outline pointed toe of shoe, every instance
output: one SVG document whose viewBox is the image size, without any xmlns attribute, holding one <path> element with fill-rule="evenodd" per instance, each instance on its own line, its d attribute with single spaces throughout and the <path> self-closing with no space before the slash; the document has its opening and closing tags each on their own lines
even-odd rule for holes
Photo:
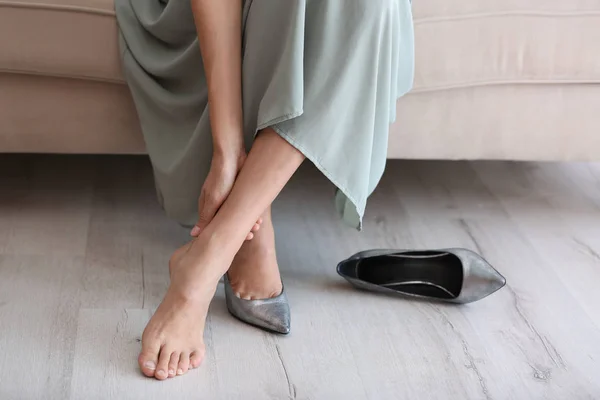
<svg viewBox="0 0 600 400">
<path fill-rule="evenodd" d="M 228 310 L 233 316 L 246 323 L 274 333 L 289 334 L 291 326 L 291 315 L 289 305 L 283 294 L 273 299 L 255 300 L 246 300 L 235 297 L 228 302 Z"/>
<path fill-rule="evenodd" d="M 291 328 L 290 311 L 288 306 L 283 309 L 275 310 L 269 310 L 272 312 L 269 312 L 270 318 L 264 321 L 263 327 L 268 330 L 277 333 L 286 335 L 290 333 Z"/>
<path fill-rule="evenodd" d="M 494 269 L 492 267 L 494 274 L 494 275 L 489 281 L 488 285 L 488 290 L 490 294 L 494 293 L 502 288 L 506 285 L 506 278 Z"/>
<path fill-rule="evenodd" d="M 284 293 L 276 298 L 271 299 L 248 301 L 244 315 L 244 321 L 250 324 L 267 330 L 273 332 L 283 334 L 289 334 L 291 326 L 291 315 L 289 305 Z"/>
<path fill-rule="evenodd" d="M 495 268 L 479 255 L 469 250 L 461 249 L 455 249 L 454 253 L 462 259 L 464 272 L 462 289 L 460 294 L 457 299 L 457 303 L 469 303 L 477 301 L 489 296 L 499 290 L 506 285 L 506 279 Z"/>
<path fill-rule="evenodd" d="M 274 298 L 254 300 L 247 300 L 237 297 L 233 292 L 227 278 L 225 280 L 225 288 L 227 308 L 231 315 L 248 324 L 272 332 L 282 334 L 289 334 L 291 327 L 291 314 L 289 305 L 284 288 L 280 295 Z"/>
</svg>

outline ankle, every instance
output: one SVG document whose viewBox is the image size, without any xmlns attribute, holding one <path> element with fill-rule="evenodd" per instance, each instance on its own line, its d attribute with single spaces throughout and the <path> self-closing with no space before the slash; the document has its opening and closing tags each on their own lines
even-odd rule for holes
<svg viewBox="0 0 600 400">
<path fill-rule="evenodd" d="M 231 263 L 236 254 L 244 243 L 247 232 L 241 232 L 239 228 L 231 229 L 227 226 L 221 226 L 222 224 L 216 227 L 209 227 L 201 233 L 196 242 L 197 242 L 203 247 L 204 251 L 211 255 L 220 259 L 228 265 Z"/>
<path fill-rule="evenodd" d="M 198 275 L 193 276 L 177 275 L 172 277 L 168 295 L 179 304 L 193 304 L 198 305 L 207 303 L 207 299 L 212 299 L 216 291 L 218 283 L 218 279 L 214 280 Z"/>
<path fill-rule="evenodd" d="M 208 240 L 202 235 L 176 251 L 171 258 L 169 265 L 171 281 L 173 293 L 179 301 L 188 301 L 193 302 L 211 295 L 215 292 L 220 279 L 226 271 L 230 263 L 224 253 L 219 251 L 219 243 L 213 240 Z"/>
</svg>

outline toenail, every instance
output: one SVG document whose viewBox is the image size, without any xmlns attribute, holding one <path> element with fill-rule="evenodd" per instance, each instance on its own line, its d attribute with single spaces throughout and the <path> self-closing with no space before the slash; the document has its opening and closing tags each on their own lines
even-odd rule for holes
<svg viewBox="0 0 600 400">
<path fill-rule="evenodd" d="M 182 375 L 183 374 L 183 370 L 182 369 L 178 369 L 177 372 L 178 375 Z"/>
<path fill-rule="evenodd" d="M 175 371 L 173 370 L 169 370 L 169 375 L 175 375 Z"/>
<path fill-rule="evenodd" d="M 167 375 L 165 371 L 161 370 L 157 372 L 157 375 L 160 377 L 167 377 Z"/>
<path fill-rule="evenodd" d="M 156 368 L 156 367 L 155 363 L 151 361 L 146 361 L 148 362 L 144 363 L 144 367 L 151 370 L 155 370 Z"/>
</svg>

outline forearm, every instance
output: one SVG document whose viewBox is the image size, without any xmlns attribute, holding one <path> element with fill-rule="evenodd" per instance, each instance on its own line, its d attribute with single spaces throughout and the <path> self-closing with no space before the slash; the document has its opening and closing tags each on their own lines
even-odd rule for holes
<svg viewBox="0 0 600 400">
<path fill-rule="evenodd" d="M 209 107 L 214 151 L 216 155 L 235 156 L 243 150 L 243 126 L 241 76 L 241 45 L 242 15 L 241 0 L 191 0 L 196 24 L 208 87 Z"/>
</svg>

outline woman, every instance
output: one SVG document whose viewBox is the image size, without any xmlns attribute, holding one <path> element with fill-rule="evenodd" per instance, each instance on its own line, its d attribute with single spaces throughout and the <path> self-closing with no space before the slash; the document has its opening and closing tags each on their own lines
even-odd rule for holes
<svg viewBox="0 0 600 400">
<path fill-rule="evenodd" d="M 385 166 L 389 125 L 395 117 L 395 100 L 410 89 L 413 72 L 413 41 L 410 0 L 116 0 L 126 78 L 134 98 L 154 170 L 159 199 L 169 216 L 192 227 L 193 240 L 175 252 L 170 261 L 171 283 L 163 301 L 144 330 L 139 365 L 145 375 L 164 380 L 199 366 L 204 356 L 203 331 L 209 304 L 224 273 L 229 311 L 246 322 L 283 333 L 289 331 L 289 314 L 275 255 L 274 234 L 270 211 L 271 203 L 306 157 L 311 161 L 338 187 L 335 204 L 344 220 L 359 229 L 367 198 L 378 182 Z"/>
</svg>

